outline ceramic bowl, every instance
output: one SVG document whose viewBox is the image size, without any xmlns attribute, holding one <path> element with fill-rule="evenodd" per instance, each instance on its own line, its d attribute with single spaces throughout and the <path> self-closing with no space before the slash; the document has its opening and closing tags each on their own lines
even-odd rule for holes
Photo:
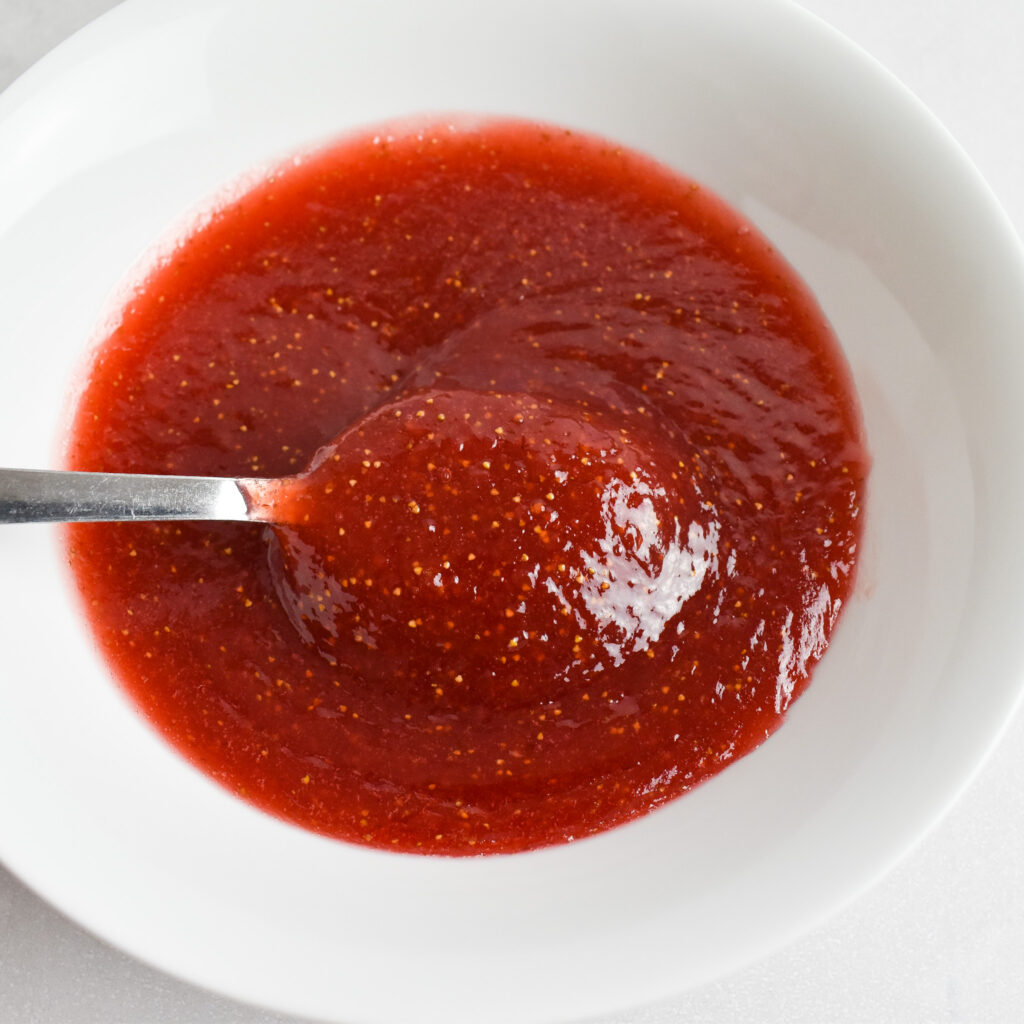
<svg viewBox="0 0 1024 1024">
<path fill-rule="evenodd" d="M 242 804 L 183 762 L 130 707 L 91 647 L 53 528 L 21 526 L 1 530 L 0 857 L 39 893 L 97 934 L 167 971 L 250 1002 L 336 1022 L 538 1022 L 579 1018 L 667 995 L 731 971 L 819 922 L 883 873 L 942 814 L 990 748 L 1020 695 L 1024 580 L 1021 528 L 1024 266 L 1016 237 L 977 173 L 935 120 L 879 66 L 813 17 L 783 0 L 544 0 L 492 5 L 456 0 L 337 3 L 332 0 L 131 0 L 62 45 L 0 97 L 0 465 L 59 465 L 61 434 L 87 343 L 124 297 L 124 282 L 210 197 L 295 150 L 384 119 L 422 112 L 467 111 L 541 118 L 601 134 L 648 153 L 709 185 L 758 224 L 807 280 L 834 325 L 854 373 L 874 459 L 858 588 L 813 684 L 769 742 L 693 793 L 638 822 L 592 839 L 523 855 L 454 860 L 383 853 L 316 838 Z"/>
</svg>

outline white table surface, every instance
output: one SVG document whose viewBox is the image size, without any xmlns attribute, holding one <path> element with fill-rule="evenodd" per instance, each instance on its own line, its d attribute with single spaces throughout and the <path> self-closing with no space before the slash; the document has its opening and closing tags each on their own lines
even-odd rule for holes
<svg viewBox="0 0 1024 1024">
<path fill-rule="evenodd" d="M 661 1004 L 603 1020 L 600 1024 L 680 1024 L 688 1021 L 763 1024 L 813 1022 L 1024 1022 L 1024 714 L 1018 714 L 995 752 L 946 819 L 881 883 L 821 928 L 774 955 L 734 975 Z M 955 135 L 988 179 L 1022 236 L 1024 227 L 1024 0 L 804 0 L 804 5 L 858 42 L 914 90 Z M 294 1020 L 217 997 L 166 976 L 109 947 L 65 919 L 0 867 L 0 1024 L 285 1024 Z M 0 0 L 0 88 L 77 28 L 114 5 L 111 0 Z"/>
</svg>

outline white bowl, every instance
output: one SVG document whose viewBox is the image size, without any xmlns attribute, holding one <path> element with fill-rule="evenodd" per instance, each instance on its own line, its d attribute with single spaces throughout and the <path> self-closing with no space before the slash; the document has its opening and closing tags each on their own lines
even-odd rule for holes
<svg viewBox="0 0 1024 1024">
<path fill-rule="evenodd" d="M 69 388 L 86 346 L 136 264 L 215 191 L 282 154 L 369 122 L 422 111 L 480 111 L 542 118 L 608 135 L 705 181 L 759 224 L 810 283 L 835 327 L 856 376 L 874 461 L 858 590 L 811 687 L 773 739 L 697 791 L 639 822 L 578 844 L 510 857 L 450 860 L 379 853 L 317 838 L 250 809 L 184 764 L 129 706 L 92 650 L 51 528 L 6 526 L 0 533 L 4 670 L 0 686 L 0 857 L 43 896 L 111 942 L 175 974 L 252 1002 L 336 1021 L 550 1022 L 623 1007 L 696 985 L 767 952 L 830 914 L 890 867 L 948 806 L 993 743 L 1021 693 L 1024 544 L 1019 528 L 1024 450 L 1016 409 L 1024 396 L 1024 265 L 1017 240 L 977 173 L 930 115 L 875 63 L 799 8 L 781 0 L 526 0 L 494 6 L 456 0 L 337 3 L 332 0 L 184 0 L 173 5 L 133 0 L 65 43 L 0 97 L 0 338 L 0 465 L 56 463 Z"/>
</svg>

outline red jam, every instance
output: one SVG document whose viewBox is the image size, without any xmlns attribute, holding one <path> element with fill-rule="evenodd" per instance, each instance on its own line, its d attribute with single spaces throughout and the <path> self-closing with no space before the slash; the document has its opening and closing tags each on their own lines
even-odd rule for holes
<svg viewBox="0 0 1024 1024">
<path fill-rule="evenodd" d="M 690 789 L 763 741 L 806 685 L 852 587 L 868 461 L 847 369 L 818 307 L 789 267 L 735 212 L 697 185 L 611 143 L 544 126 L 501 121 L 478 127 L 359 137 L 285 169 L 220 211 L 150 275 L 97 355 L 74 422 L 68 463 L 75 469 L 288 478 L 255 490 L 276 524 L 82 524 L 69 529 L 70 556 L 95 635 L 114 672 L 144 713 L 183 754 L 233 792 L 292 823 L 345 840 L 393 850 L 450 854 L 517 851 L 588 835 L 632 819 Z"/>
</svg>

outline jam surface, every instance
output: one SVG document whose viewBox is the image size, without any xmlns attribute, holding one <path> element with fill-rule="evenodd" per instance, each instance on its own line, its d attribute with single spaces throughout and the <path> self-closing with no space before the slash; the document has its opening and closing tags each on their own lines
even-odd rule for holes
<svg viewBox="0 0 1024 1024">
<path fill-rule="evenodd" d="M 868 462 L 848 370 L 817 304 L 767 241 L 707 190 L 611 143 L 548 126 L 502 122 L 358 137 L 287 167 L 218 212 L 145 281 L 96 355 L 74 422 L 68 461 L 73 469 L 286 478 L 254 488 L 270 524 L 79 524 L 69 529 L 69 554 L 94 633 L 115 674 L 145 715 L 191 761 L 239 796 L 284 819 L 329 836 L 393 850 L 450 854 L 510 852 L 582 837 L 632 819 L 691 788 L 764 740 L 808 682 L 852 587 Z"/>
</svg>

